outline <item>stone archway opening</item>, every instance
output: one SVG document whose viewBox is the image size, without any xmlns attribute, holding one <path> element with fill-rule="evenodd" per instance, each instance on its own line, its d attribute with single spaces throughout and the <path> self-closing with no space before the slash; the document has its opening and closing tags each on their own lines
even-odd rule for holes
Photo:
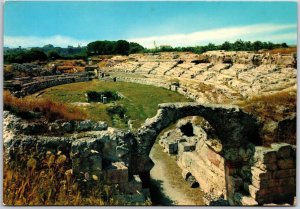
<svg viewBox="0 0 300 209">
<path fill-rule="evenodd" d="M 192 174 L 200 176 L 199 183 L 203 190 L 206 190 L 208 194 L 214 194 L 218 198 L 209 200 L 207 204 L 218 204 L 228 199 L 227 204 L 234 205 L 261 205 L 266 203 L 279 202 L 291 202 L 295 195 L 295 148 L 288 144 L 283 143 L 279 144 L 271 144 L 271 147 L 256 146 L 255 142 L 260 142 L 259 131 L 261 124 L 252 116 L 244 112 L 236 106 L 230 105 L 217 105 L 193 103 L 167 103 L 159 105 L 158 113 L 152 118 L 147 119 L 143 125 L 139 128 L 135 134 L 135 139 L 137 144 L 136 149 L 131 156 L 131 172 L 140 175 L 145 187 L 150 179 L 150 171 L 153 167 L 153 163 L 149 156 L 150 151 L 155 142 L 156 138 L 161 131 L 179 119 L 189 116 L 194 115 L 203 117 L 214 129 L 218 140 L 208 140 L 197 143 L 197 147 L 192 147 L 190 143 L 185 142 L 178 148 L 178 152 L 183 149 L 184 151 L 182 157 L 178 160 L 182 167 Z M 273 193 L 275 186 L 280 191 L 284 191 L 285 195 L 279 196 Z M 289 176 L 288 183 L 285 182 L 284 176 Z M 215 146 L 217 141 L 222 146 Z M 206 176 L 208 180 L 203 180 Z"/>
<path fill-rule="evenodd" d="M 181 178 L 180 182 L 191 188 L 199 188 L 206 193 L 211 193 L 215 196 L 224 198 L 227 194 L 225 163 L 224 152 L 222 152 L 223 145 L 216 133 L 215 129 L 211 125 L 206 119 L 200 116 L 189 116 L 177 120 L 175 124 L 163 131 L 163 134 L 159 134 L 158 140 L 161 147 L 171 158 L 176 159 L 177 168 L 181 172 L 175 171 Z M 199 198 L 203 198 L 203 193 L 198 192 Z M 184 190 L 187 192 L 195 192 L 195 190 Z M 158 161 L 155 158 L 155 163 Z M 167 159 L 162 159 L 163 161 Z"/>
<path fill-rule="evenodd" d="M 150 151 L 155 142 L 156 138 L 162 130 L 179 119 L 189 116 L 201 116 L 210 124 L 213 129 L 213 135 L 219 137 L 206 140 L 201 140 L 196 144 L 191 141 L 183 141 L 177 145 L 177 153 L 182 152 L 178 160 L 179 166 L 191 173 L 199 182 L 201 188 L 208 193 L 211 193 L 221 198 L 226 199 L 232 189 L 228 185 L 232 173 L 228 173 L 228 168 L 232 169 L 232 167 L 239 169 L 243 164 L 240 164 L 239 153 L 240 148 L 247 145 L 250 141 L 249 137 L 255 137 L 259 138 L 258 134 L 258 129 L 259 125 L 256 119 L 240 110 L 237 106 L 223 105 L 213 105 L 194 103 L 172 103 L 168 104 L 160 104 L 157 114 L 153 118 L 147 119 L 141 127 L 136 133 L 137 145 L 137 149 L 131 159 L 133 164 L 135 164 L 133 172 L 138 173 L 142 178 L 145 187 L 150 180 L 149 173 L 153 166 L 153 163 L 149 156 Z M 191 126 L 186 123 L 181 126 L 181 130 L 191 138 L 195 138 L 192 133 L 195 135 L 195 128 L 192 130 Z M 210 128 L 206 131 L 211 134 Z M 216 175 L 211 175 L 213 173 Z"/>
<path fill-rule="evenodd" d="M 191 137 L 189 136 L 194 136 L 194 131 L 192 123 L 188 123 L 186 124 L 181 127 L 180 128 L 181 132 L 185 135 Z"/>
<path fill-rule="evenodd" d="M 150 153 L 150 159 L 154 162 L 154 166 L 150 171 L 150 193 L 152 201 L 156 205 L 168 205 L 168 202 L 173 201 L 179 204 L 200 205 L 204 205 L 202 198 L 204 194 L 196 177 L 190 172 L 185 173 L 179 166 L 177 162 L 178 157 L 181 156 L 178 152 L 178 145 L 186 142 L 195 143 L 190 148 L 195 148 L 196 138 L 199 138 L 197 134 L 197 128 L 192 121 L 193 117 L 189 116 L 178 120 L 170 125 L 159 133 L 153 146 Z M 157 194 L 158 189 L 160 192 Z"/>
</svg>

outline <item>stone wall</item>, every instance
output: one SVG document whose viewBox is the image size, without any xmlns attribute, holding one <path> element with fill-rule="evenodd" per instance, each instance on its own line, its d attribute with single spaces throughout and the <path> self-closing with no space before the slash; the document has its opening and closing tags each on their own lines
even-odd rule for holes
<svg viewBox="0 0 300 209">
<path fill-rule="evenodd" d="M 165 151 L 172 155 L 176 155 L 177 163 L 182 170 L 183 177 L 186 181 L 188 176 L 193 176 L 200 186 L 200 189 L 205 192 L 204 201 L 208 206 L 224 199 L 231 205 L 254 205 L 277 204 L 292 204 L 296 195 L 296 146 L 285 143 L 274 143 L 269 147 L 256 146 L 250 142 L 245 146 L 241 146 L 236 150 L 228 147 L 222 151 L 225 141 L 221 141 L 220 139 L 208 122 L 196 123 L 194 119 L 180 119 L 177 124 L 176 127 L 164 133 L 159 140 L 159 144 L 163 147 Z M 185 132 L 182 128 L 187 122 L 192 124 L 193 130 L 189 133 Z"/>
<path fill-rule="evenodd" d="M 170 84 L 169 84 L 165 82 L 160 82 L 155 80 L 151 80 L 146 78 L 140 78 L 124 77 L 117 77 L 116 81 L 129 82 L 133 83 L 137 83 L 141 84 L 148 85 L 170 89 Z"/>
<path fill-rule="evenodd" d="M 296 147 L 289 144 L 283 143 L 273 143 L 270 148 L 262 147 L 259 146 L 255 147 L 255 152 L 251 163 L 253 164 L 251 170 L 252 178 L 250 184 L 245 186 L 248 190 L 251 198 L 252 198 L 259 204 L 272 203 L 276 203 L 280 204 L 285 203 L 293 204 L 294 198 L 296 195 Z M 242 200 L 242 204 L 244 203 Z"/>
<path fill-rule="evenodd" d="M 76 122 L 75 124 L 66 122 L 61 124 L 56 124 L 57 127 L 64 129 L 67 127 L 69 133 L 68 137 L 58 136 L 40 135 L 36 135 L 34 130 L 28 127 L 27 122 L 5 111 L 4 114 L 4 136 L 3 134 L 4 141 L 5 163 L 11 166 L 27 169 L 27 163 L 30 157 L 36 160 L 36 169 L 40 169 L 43 165 L 42 159 L 47 159 L 48 156 L 55 155 L 53 156 L 65 155 L 67 160 L 64 165 L 72 170 L 72 174 L 76 182 L 80 187 L 81 191 L 90 190 L 100 183 L 103 183 L 111 189 L 117 195 L 113 198 L 122 200 L 126 199 L 132 201 L 132 204 L 144 204 L 148 196 L 147 191 L 143 191 L 142 184 L 139 175 L 132 175 L 130 171 L 130 153 L 134 138 L 131 132 L 125 132 L 113 128 L 109 128 L 102 122 L 93 123 L 89 121 Z"/>
<path fill-rule="evenodd" d="M 173 91 L 177 92 L 188 98 L 199 103 L 208 102 L 207 100 L 203 99 L 203 97 L 201 97 L 201 92 L 195 91 L 186 87 L 183 85 L 175 85 L 169 82 L 167 82 L 161 79 L 149 78 L 135 78 L 123 76 L 122 77 L 118 76 L 116 76 L 116 81 L 127 82 L 136 83 L 145 85 L 149 85 L 153 86 L 160 87 Z"/>
<path fill-rule="evenodd" d="M 16 79 L 4 82 L 4 89 L 10 90 L 14 95 L 18 97 L 22 97 L 36 92 L 53 86 L 71 83 L 78 82 L 85 82 L 90 80 L 90 79 L 87 73 L 77 73 L 75 74 L 68 74 L 52 76 L 35 77 L 31 77 L 26 79 Z"/>
<path fill-rule="evenodd" d="M 156 116 L 147 120 L 136 132 L 126 131 L 106 127 L 101 124 L 101 131 L 93 130 L 95 126 L 85 122 L 75 125 L 77 132 L 81 129 L 82 133 L 74 133 L 67 137 L 57 137 L 34 135 L 27 131 L 28 126 L 21 124 L 26 123 L 8 113 L 4 114 L 4 143 L 6 159 L 9 164 L 17 161 L 22 164 L 17 156 L 28 154 L 38 150 L 39 155 L 44 156 L 49 152 L 54 154 L 60 151 L 71 158 L 71 166 L 75 177 L 84 190 L 94 186 L 92 179 L 98 179 L 109 185 L 118 186 L 122 191 L 126 192 L 149 187 L 149 174 L 154 162 L 149 158 L 149 153 L 157 137 L 162 130 L 179 119 L 189 116 L 202 116 L 209 125 L 193 126 L 193 135 L 190 136 L 189 129 L 186 123 L 179 126 L 180 130 L 188 136 L 177 141 L 178 164 L 183 170 L 184 178 L 191 176 L 197 181 L 205 192 L 213 196 L 212 200 L 227 199 L 231 205 L 261 205 L 277 201 L 290 202 L 295 195 L 295 147 L 287 144 L 272 144 L 271 148 L 261 147 L 258 134 L 259 123 L 252 117 L 233 105 L 213 105 L 194 103 L 167 103 L 160 104 Z M 62 124 L 58 127 L 68 127 Z M 26 166 L 26 160 L 22 163 Z"/>
</svg>

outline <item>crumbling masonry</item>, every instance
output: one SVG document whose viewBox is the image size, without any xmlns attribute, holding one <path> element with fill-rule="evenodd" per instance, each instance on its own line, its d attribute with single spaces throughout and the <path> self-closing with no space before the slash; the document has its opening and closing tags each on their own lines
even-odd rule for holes
<svg viewBox="0 0 300 209">
<path fill-rule="evenodd" d="M 94 185 L 91 176 L 95 175 L 108 185 L 118 185 L 118 191 L 130 199 L 144 201 L 143 193 L 149 185 L 149 173 L 154 164 L 148 156 L 159 133 L 172 123 L 187 116 L 202 116 L 207 122 L 215 134 L 206 133 L 207 129 L 195 126 L 193 136 L 187 136 L 187 140 L 177 140 L 177 146 L 179 155 L 178 162 L 185 175 L 193 175 L 199 184 L 201 189 L 213 197 L 207 204 L 218 199 L 225 199 L 232 205 L 260 205 L 268 203 L 292 203 L 296 193 L 295 172 L 296 147 L 286 143 L 272 144 L 269 148 L 260 146 L 260 140 L 258 134 L 259 123 L 251 116 L 245 113 L 236 106 L 222 105 L 213 105 L 194 103 L 168 103 L 160 104 L 156 116 L 147 120 L 136 132 L 129 131 L 125 132 L 114 128 L 108 128 L 104 123 L 95 124 L 90 121 L 85 121 L 74 124 L 56 124 L 57 129 L 68 129 L 73 135 L 69 137 L 57 137 L 34 135 L 24 131 L 28 128 L 21 119 L 15 117 L 8 112 L 4 112 L 4 142 L 6 157 L 9 163 L 13 162 L 20 153 L 25 154 L 37 148 L 40 156 L 44 155 L 49 151 L 55 153 L 59 151 L 71 157 L 71 162 L 74 175 L 83 188 L 89 188 Z"/>
</svg>

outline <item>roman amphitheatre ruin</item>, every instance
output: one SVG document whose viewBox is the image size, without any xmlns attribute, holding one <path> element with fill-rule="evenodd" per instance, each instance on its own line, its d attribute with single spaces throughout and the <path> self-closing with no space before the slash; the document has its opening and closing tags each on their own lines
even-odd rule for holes
<svg viewBox="0 0 300 209">
<path fill-rule="evenodd" d="M 130 111 L 118 116 L 117 122 L 97 121 L 93 120 L 71 121 L 54 120 L 41 123 L 39 119 L 30 119 L 16 115 L 5 109 L 3 133 L 6 163 L 10 164 L 17 163 L 22 168 L 30 166 L 27 158 L 22 160 L 21 155 L 32 156 L 32 150 L 38 150 L 38 154 L 34 159 L 59 152 L 70 159 L 67 163 L 72 170 L 72 174 L 82 191 L 91 190 L 96 185 L 95 181 L 100 181 L 110 188 L 114 197 L 130 204 L 143 203 L 152 196 L 150 190 L 152 181 L 151 170 L 156 166 L 151 156 L 151 149 L 155 146 L 168 154 L 166 158 L 172 159 L 180 169 L 180 177 L 192 191 L 202 191 L 198 198 L 203 205 L 295 205 L 296 187 L 296 105 L 297 83 L 297 59 L 295 53 L 283 54 L 276 54 L 264 52 L 245 52 L 208 51 L 202 54 L 175 52 L 136 54 L 125 56 L 95 56 L 90 58 L 88 62 L 82 61 L 71 62 L 66 66 L 58 61 L 41 65 L 36 64 L 22 65 L 18 68 L 42 68 L 61 71 L 61 75 L 16 77 L 4 81 L 4 88 L 17 98 L 54 98 L 88 111 L 93 105 L 88 99 L 88 91 L 96 91 L 100 104 L 108 106 L 123 100 L 133 100 L 126 92 L 125 84 L 132 85 L 131 91 L 139 91 L 145 88 L 153 88 L 154 94 L 139 95 L 139 100 L 148 99 L 149 103 L 157 101 L 166 101 L 157 106 L 146 120 L 140 123 L 129 117 Z M 111 89 L 97 90 L 96 86 L 121 86 L 116 92 L 116 101 L 111 101 L 103 92 Z M 176 94 L 181 100 L 170 101 L 160 100 L 163 94 Z M 42 167 L 38 159 L 34 164 L 35 168 Z M 30 118 L 36 118 L 40 116 L 33 111 Z M 170 168 L 161 167 L 163 175 Z M 118 127 L 117 123 L 121 123 L 122 128 Z"/>
</svg>

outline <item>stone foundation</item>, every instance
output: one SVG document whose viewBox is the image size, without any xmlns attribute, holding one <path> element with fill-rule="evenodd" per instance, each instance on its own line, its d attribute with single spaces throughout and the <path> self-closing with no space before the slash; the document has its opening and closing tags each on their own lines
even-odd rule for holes
<svg viewBox="0 0 300 209">
<path fill-rule="evenodd" d="M 90 80 L 88 73 L 75 73 L 73 74 L 69 74 L 50 76 L 36 77 L 22 78 L 20 79 L 16 78 L 12 80 L 4 82 L 4 89 L 10 90 L 15 96 L 19 97 L 23 97 L 27 95 L 32 94 L 39 91 L 53 86 L 71 83 L 78 82 L 85 82 Z"/>
</svg>

